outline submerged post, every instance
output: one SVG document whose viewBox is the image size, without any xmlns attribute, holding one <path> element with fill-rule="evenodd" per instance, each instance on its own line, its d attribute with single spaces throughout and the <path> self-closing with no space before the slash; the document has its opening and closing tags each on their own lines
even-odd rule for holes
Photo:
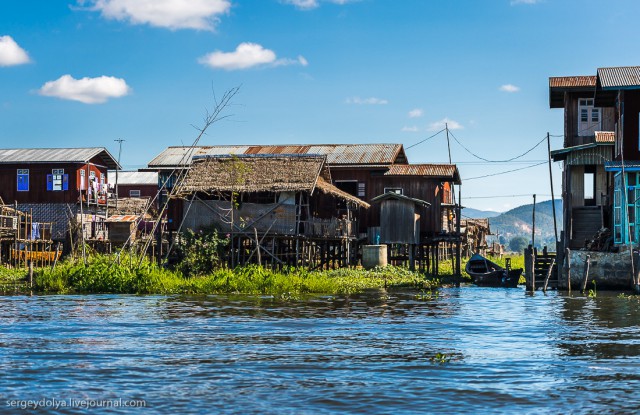
<svg viewBox="0 0 640 415">
<path fill-rule="evenodd" d="M 588 280 L 588 277 L 590 265 L 590 255 L 587 255 L 586 258 L 585 265 L 585 269 L 582 284 L 581 293 L 585 292 Z"/>
<path fill-rule="evenodd" d="M 525 248 L 524 253 L 524 264 L 525 272 L 526 288 L 529 292 L 534 290 L 532 282 L 534 277 L 533 269 L 532 264 L 533 249 L 530 244 L 529 247 Z"/>
<path fill-rule="evenodd" d="M 566 248 L 566 254 L 567 274 L 567 289 L 570 294 L 571 292 L 571 273 L 570 248 Z"/>
</svg>

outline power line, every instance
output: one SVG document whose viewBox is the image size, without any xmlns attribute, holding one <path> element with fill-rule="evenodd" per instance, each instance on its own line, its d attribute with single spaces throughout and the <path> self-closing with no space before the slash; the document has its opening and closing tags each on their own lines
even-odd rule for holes
<svg viewBox="0 0 640 415">
<path fill-rule="evenodd" d="M 490 160 L 480 156 L 474 153 L 461 143 L 456 136 L 449 132 L 456 142 L 467 152 L 474 157 L 483 161 L 492 163 L 501 162 L 508 162 L 513 161 L 522 157 L 526 155 L 532 151 L 536 148 L 543 142 L 546 140 L 546 135 L 537 143 L 531 148 L 519 155 L 509 159 L 503 160 Z"/>
<path fill-rule="evenodd" d="M 464 181 L 472 180 L 477 179 L 488 177 L 490 177 L 504 174 L 522 170 L 542 165 L 547 163 L 547 161 L 543 161 L 545 162 L 538 163 L 533 165 L 511 170 L 486 175 L 468 178 L 465 178 Z"/>
<path fill-rule="evenodd" d="M 468 196 L 464 199 L 480 199 L 497 198 L 501 198 L 522 197 L 527 197 L 531 196 L 531 192 L 526 194 L 522 194 L 506 195 L 482 196 L 472 196 L 470 197 Z M 536 194 L 539 196 L 552 196 L 549 194 Z"/>
<path fill-rule="evenodd" d="M 431 136 L 412 145 L 405 148 L 407 150 L 425 142 L 433 138 L 441 133 L 447 129 L 445 128 L 442 129 Z"/>
</svg>

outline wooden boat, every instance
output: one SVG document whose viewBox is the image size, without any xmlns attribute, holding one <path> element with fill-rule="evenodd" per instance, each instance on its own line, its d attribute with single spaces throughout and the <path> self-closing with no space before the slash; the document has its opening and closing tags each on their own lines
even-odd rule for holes
<svg viewBox="0 0 640 415">
<path fill-rule="evenodd" d="M 506 269 L 482 256 L 474 253 L 467 263 L 465 269 L 468 274 L 472 277 L 475 284 L 479 286 L 496 287 L 516 287 L 523 269 L 510 269 L 510 266 Z"/>
</svg>

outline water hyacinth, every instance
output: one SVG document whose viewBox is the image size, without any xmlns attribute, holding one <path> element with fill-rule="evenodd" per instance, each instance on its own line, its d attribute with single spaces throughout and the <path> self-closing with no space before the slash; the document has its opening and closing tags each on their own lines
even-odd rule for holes
<svg viewBox="0 0 640 415">
<path fill-rule="evenodd" d="M 138 294 L 208 294 L 237 293 L 281 296 L 305 294 L 353 294 L 372 289 L 398 289 L 403 288 L 420 290 L 435 288 L 441 284 L 439 280 L 427 279 L 423 274 L 392 266 L 370 270 L 356 269 L 343 269 L 323 271 L 312 271 L 296 268 L 286 268 L 282 270 L 273 270 L 253 265 L 234 269 L 218 268 L 204 275 L 186 277 L 180 272 L 159 267 L 155 263 L 145 260 L 137 267 L 137 260 L 124 257 L 118 259 L 112 255 L 97 255 L 89 258 L 86 265 L 81 261 L 67 260 L 62 262 L 53 270 L 47 268 L 36 271 L 35 288 L 39 291 L 49 293 L 97 293 Z"/>
</svg>

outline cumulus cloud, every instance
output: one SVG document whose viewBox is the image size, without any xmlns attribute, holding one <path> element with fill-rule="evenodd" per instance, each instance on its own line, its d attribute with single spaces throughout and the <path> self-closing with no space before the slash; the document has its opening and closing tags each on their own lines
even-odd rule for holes
<svg viewBox="0 0 640 415">
<path fill-rule="evenodd" d="M 408 114 L 409 118 L 419 118 L 423 116 L 423 110 L 419 108 L 415 108 L 415 109 L 410 110 Z"/>
<path fill-rule="evenodd" d="M 365 98 L 357 97 L 349 97 L 351 98 L 347 98 L 345 102 L 348 104 L 365 105 L 383 105 L 388 104 L 388 100 L 374 97 Z"/>
<path fill-rule="evenodd" d="M 308 62 L 303 56 L 299 56 L 295 59 L 284 58 L 282 59 L 277 59 L 276 53 L 271 50 L 265 48 L 260 44 L 245 42 L 237 46 L 234 52 L 214 51 L 199 58 L 197 62 L 216 69 L 235 70 L 246 69 L 257 66 L 264 65 L 280 66 L 295 65 L 307 66 Z"/>
<path fill-rule="evenodd" d="M 126 83 L 124 79 L 106 76 L 91 78 L 74 79 L 72 76 L 67 74 L 54 81 L 47 81 L 38 91 L 39 95 L 55 97 L 62 99 L 78 101 L 87 104 L 94 104 L 103 103 L 112 98 L 117 98 L 125 96 L 130 93 L 131 89 Z"/>
<path fill-rule="evenodd" d="M 520 91 L 520 88 L 517 86 L 510 84 L 506 84 L 501 86 L 500 86 L 499 90 L 504 92 L 513 93 Z"/>
<path fill-rule="evenodd" d="M 511 0 L 510 4 L 512 5 L 525 4 L 530 4 L 530 5 L 539 3 L 542 1 L 540 0 Z"/>
<path fill-rule="evenodd" d="M 31 62 L 27 53 L 27 52 L 18 45 L 11 36 L 5 35 L 7 36 L 0 36 L 0 66 L 13 66 L 27 63 Z"/>
<path fill-rule="evenodd" d="M 429 125 L 429 131 L 437 131 L 443 129 L 444 129 L 446 125 L 450 130 L 454 130 L 463 129 L 464 127 L 458 122 L 445 117 L 441 120 L 437 121 L 434 122 Z"/>
<path fill-rule="evenodd" d="M 219 16 L 228 12 L 231 6 L 230 0 L 88 0 L 87 3 L 91 5 L 90 10 L 99 11 L 104 18 L 130 22 L 132 24 L 147 24 L 152 26 L 168 28 L 173 30 L 180 29 L 212 30 L 219 20 Z M 86 0 L 78 0 L 79 4 L 84 4 Z"/>
<path fill-rule="evenodd" d="M 304 10 L 309 10 L 314 9 L 320 6 L 321 1 L 327 2 L 339 5 L 345 5 L 345 4 L 359 1 L 361 0 L 281 0 L 283 3 L 292 5 L 299 9 Z"/>
<path fill-rule="evenodd" d="M 417 126 L 405 126 L 400 130 L 403 132 L 418 132 L 419 130 Z"/>
</svg>

